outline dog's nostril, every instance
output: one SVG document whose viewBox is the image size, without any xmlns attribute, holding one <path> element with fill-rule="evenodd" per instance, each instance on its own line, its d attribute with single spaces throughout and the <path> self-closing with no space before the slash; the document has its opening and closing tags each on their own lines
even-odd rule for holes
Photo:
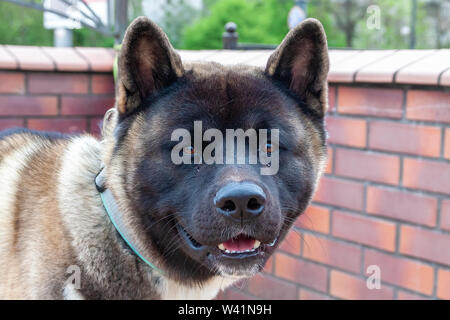
<svg viewBox="0 0 450 320">
<path fill-rule="evenodd" d="M 229 212 L 236 210 L 236 206 L 234 202 L 230 200 L 227 200 L 221 208 L 223 210 Z"/>
<path fill-rule="evenodd" d="M 261 208 L 262 206 L 262 204 L 256 198 L 252 198 L 248 201 L 247 206 L 247 208 L 251 210 L 257 210 Z"/>
<path fill-rule="evenodd" d="M 214 204 L 218 212 L 226 217 L 231 218 L 236 221 L 249 221 L 256 218 L 264 212 L 266 200 L 266 195 L 262 188 L 256 184 L 251 182 L 244 182 L 238 183 L 232 182 L 222 187 L 216 194 L 214 200 Z"/>
</svg>

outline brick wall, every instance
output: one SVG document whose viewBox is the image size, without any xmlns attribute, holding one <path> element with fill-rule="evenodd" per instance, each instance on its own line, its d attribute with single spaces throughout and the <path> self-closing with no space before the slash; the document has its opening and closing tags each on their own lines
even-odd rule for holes
<svg viewBox="0 0 450 320">
<path fill-rule="evenodd" d="M 114 105 L 114 86 L 112 74 L 94 73 L 28 72 L 15 72 L 1 71 L 0 76 L 0 130 L 18 126 L 38 130 L 50 130 L 70 133 L 89 132 L 95 134 L 99 134 L 99 124 L 106 110 Z"/>
<path fill-rule="evenodd" d="M 226 292 L 222 298 L 313 299 L 450 299 L 450 91 L 442 87 L 417 88 L 399 85 L 361 85 L 332 83 L 330 94 L 330 111 L 327 117 L 327 125 L 329 132 L 329 163 L 312 205 L 297 222 L 285 241 L 261 275 Z M 369 265 L 378 265 L 381 271 L 381 289 L 369 290 L 366 285 Z"/>
<path fill-rule="evenodd" d="M 329 162 L 313 203 L 296 223 L 293 230 L 266 266 L 264 272 L 251 280 L 241 283 L 221 294 L 218 298 L 308 299 L 450 299 L 450 50 L 422 51 L 340 51 L 331 52 L 330 91 L 330 108 L 327 118 L 329 136 Z M 66 49 L 0 46 L 0 129 L 17 126 L 43 130 L 98 133 L 98 124 L 104 112 L 113 105 L 112 53 L 103 49 L 84 48 Z M 263 66 L 270 52 L 216 51 L 185 52 L 180 52 L 184 60 L 212 60 L 226 64 L 240 62 Z M 371 265 L 378 265 L 381 271 L 381 289 L 369 290 L 366 285 L 367 269 Z"/>
<path fill-rule="evenodd" d="M 18 126 L 38 130 L 50 130 L 71 133 L 88 132 L 98 135 L 100 122 L 106 110 L 114 105 L 114 84 L 111 71 L 114 54 L 111 50 L 100 48 L 51 48 L 12 46 L 0 46 L 0 130 Z"/>
</svg>

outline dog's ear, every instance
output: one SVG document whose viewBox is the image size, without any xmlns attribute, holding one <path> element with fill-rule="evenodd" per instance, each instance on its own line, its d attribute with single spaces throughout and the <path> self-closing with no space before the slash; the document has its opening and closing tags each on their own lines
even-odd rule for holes
<svg viewBox="0 0 450 320">
<path fill-rule="evenodd" d="M 102 123 L 102 131 L 101 129 L 103 139 L 107 139 L 111 137 L 117 124 L 118 116 L 118 112 L 116 108 L 110 108 L 105 114 Z"/>
<path fill-rule="evenodd" d="M 285 38 L 268 60 L 265 73 L 286 85 L 290 90 L 304 101 L 319 114 L 323 115 L 327 108 L 327 76 L 329 68 L 328 52 L 326 35 L 322 26 L 318 20 L 309 18 L 302 22 L 288 33 Z"/>
<path fill-rule="evenodd" d="M 121 115 L 128 114 L 140 105 L 145 98 L 170 85 L 183 75 L 183 69 L 180 57 L 175 51 L 169 41 L 165 33 L 155 24 L 146 17 L 139 17 L 134 20 L 127 29 L 122 45 L 118 61 L 119 72 L 116 102 L 116 107 Z"/>
</svg>

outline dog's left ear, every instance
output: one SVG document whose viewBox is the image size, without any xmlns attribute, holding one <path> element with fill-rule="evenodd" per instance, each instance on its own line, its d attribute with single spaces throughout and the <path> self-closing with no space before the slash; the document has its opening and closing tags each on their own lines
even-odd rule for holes
<svg viewBox="0 0 450 320">
<path fill-rule="evenodd" d="M 183 75 L 183 69 L 181 60 L 179 56 L 175 51 L 169 41 L 165 33 L 154 23 L 146 17 L 138 17 L 130 25 L 127 30 L 122 44 L 118 62 L 119 72 L 119 78 L 116 101 L 116 107 L 121 115 L 128 114 L 139 106 L 145 98 L 170 85 Z"/>
<path fill-rule="evenodd" d="M 310 18 L 304 21 L 290 31 L 282 42 L 268 60 L 265 72 L 272 77 L 286 85 L 291 91 L 303 100 L 320 115 L 324 115 L 327 108 L 327 76 L 329 68 L 328 52 L 326 35 L 320 21 Z"/>
</svg>

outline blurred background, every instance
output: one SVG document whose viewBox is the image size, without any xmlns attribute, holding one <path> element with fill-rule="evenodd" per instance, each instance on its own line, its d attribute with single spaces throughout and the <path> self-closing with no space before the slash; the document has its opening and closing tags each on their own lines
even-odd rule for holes
<svg viewBox="0 0 450 320">
<path fill-rule="evenodd" d="M 99 137 L 104 112 L 114 105 L 115 86 L 114 60 L 126 27 L 135 16 L 146 15 L 159 24 L 167 34 L 183 60 L 215 61 L 226 65 L 240 63 L 264 67 L 269 56 L 290 29 L 308 17 L 315 17 L 322 22 L 328 37 L 330 62 L 329 83 L 329 107 L 326 118 L 328 134 L 328 163 L 312 204 L 300 218 L 260 275 L 238 284 L 218 296 L 225 299 L 450 299 L 450 0 L 141 0 L 0 0 L 0 130 L 15 127 L 70 133 L 89 133 Z"/>
<path fill-rule="evenodd" d="M 77 46 L 89 46 L 112 47 L 115 41 L 113 31 L 120 32 L 134 17 L 145 15 L 159 24 L 168 35 L 175 48 L 182 49 L 218 49 L 222 47 L 220 35 L 226 22 L 232 21 L 237 23 L 240 41 L 248 43 L 278 44 L 288 30 L 288 15 L 294 4 L 301 8 L 307 16 L 319 19 L 323 24 L 328 36 L 329 46 L 333 48 L 399 49 L 404 48 L 445 48 L 450 46 L 450 0 L 314 0 L 304 1 L 282 0 L 86 0 L 1 0 L 0 5 L 0 43 L 5 44 L 50 46 L 54 44 L 54 30 L 64 17 L 50 14 L 43 15 L 38 9 L 42 7 L 62 12 L 75 19 L 83 21 L 90 26 L 72 24 L 73 32 L 72 45 Z M 368 7 L 374 13 L 381 12 L 379 26 L 375 32 L 367 26 Z M 302 13 L 293 12 L 291 17 L 294 23 Z M 83 4 L 89 5 L 93 10 L 87 10 Z"/>
</svg>

